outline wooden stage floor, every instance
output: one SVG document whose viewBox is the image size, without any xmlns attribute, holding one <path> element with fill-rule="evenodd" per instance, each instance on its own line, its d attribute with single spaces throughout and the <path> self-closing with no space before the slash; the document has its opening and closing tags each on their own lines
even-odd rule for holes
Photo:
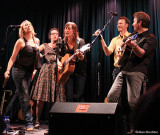
<svg viewBox="0 0 160 135">
<path fill-rule="evenodd" d="M 17 124 L 12 123 L 11 125 L 10 123 L 10 131 L 6 133 L 6 131 L 3 132 L 3 135 L 48 135 L 49 128 L 48 130 L 48 124 L 44 124 L 42 123 L 39 129 L 35 129 L 32 131 L 26 131 L 25 129 L 25 125 L 20 123 L 21 124 L 15 123 Z"/>
</svg>

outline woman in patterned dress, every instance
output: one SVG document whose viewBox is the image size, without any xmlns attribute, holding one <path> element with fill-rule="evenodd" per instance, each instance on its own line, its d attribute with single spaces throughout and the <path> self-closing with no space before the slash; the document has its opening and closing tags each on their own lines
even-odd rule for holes
<svg viewBox="0 0 160 135">
<path fill-rule="evenodd" d="M 56 45 L 55 41 L 58 39 L 59 35 L 59 30 L 56 28 L 52 28 L 49 32 L 49 37 L 51 40 L 51 42 L 42 44 L 39 48 L 40 52 L 43 50 L 44 50 L 45 60 L 46 58 L 46 63 L 44 64 L 43 65 L 40 71 L 33 95 L 32 99 L 37 100 L 36 109 L 36 123 L 35 128 L 39 128 L 40 124 L 39 122 L 44 102 L 65 102 L 65 96 L 64 85 L 60 84 L 58 84 L 56 85 L 56 63 L 58 63 L 58 69 L 61 65 L 61 64 L 58 59 L 56 60 L 59 56 L 58 53 L 58 48 Z"/>
</svg>

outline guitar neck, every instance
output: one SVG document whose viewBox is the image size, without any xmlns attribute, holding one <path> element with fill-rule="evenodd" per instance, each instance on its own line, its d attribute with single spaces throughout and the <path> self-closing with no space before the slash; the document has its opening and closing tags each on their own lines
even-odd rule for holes
<svg viewBox="0 0 160 135">
<path fill-rule="evenodd" d="M 76 53 L 75 53 L 67 59 L 64 63 L 64 67 L 66 65 L 75 57 Z"/>
<path fill-rule="evenodd" d="M 122 47 L 122 52 L 125 51 L 127 45 L 125 43 Z"/>
</svg>

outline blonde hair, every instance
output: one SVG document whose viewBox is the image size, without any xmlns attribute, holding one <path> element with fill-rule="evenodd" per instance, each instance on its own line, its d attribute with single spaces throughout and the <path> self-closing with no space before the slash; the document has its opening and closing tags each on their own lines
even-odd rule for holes
<svg viewBox="0 0 160 135">
<path fill-rule="evenodd" d="M 77 39 L 78 38 L 79 38 L 78 28 L 76 24 L 73 22 L 68 22 L 65 24 L 65 28 L 71 25 L 73 30 L 73 42 L 76 43 Z M 69 40 L 65 37 L 64 41 L 65 41 Z"/>
<path fill-rule="evenodd" d="M 25 34 L 24 31 L 23 27 L 24 27 L 25 22 L 29 22 L 31 24 L 32 30 L 32 35 L 34 42 L 35 40 L 35 36 L 36 34 L 34 30 L 33 26 L 31 22 L 27 20 L 25 20 L 19 25 L 21 26 L 19 30 L 19 37 L 22 38 L 23 38 Z"/>
</svg>

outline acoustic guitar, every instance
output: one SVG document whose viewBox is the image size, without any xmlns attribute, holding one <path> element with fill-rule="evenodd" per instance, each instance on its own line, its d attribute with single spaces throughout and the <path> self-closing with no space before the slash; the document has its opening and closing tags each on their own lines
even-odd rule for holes
<svg viewBox="0 0 160 135">
<path fill-rule="evenodd" d="M 62 70 L 58 71 L 57 74 L 57 82 L 60 83 L 65 84 L 67 81 L 70 75 L 74 72 L 75 66 L 75 59 L 74 59 L 77 54 L 77 53 L 72 54 L 74 55 L 68 54 L 67 54 L 63 57 L 61 59 L 62 66 Z M 91 46 L 90 44 L 87 44 L 83 46 L 79 49 L 78 49 L 82 54 L 83 52 L 83 54 L 89 50 L 90 50 Z"/>
<path fill-rule="evenodd" d="M 22 109 L 20 109 L 18 113 L 18 117 L 20 120 L 24 120 L 22 112 Z M 31 107 L 30 112 L 31 110 L 31 115 L 33 115 L 33 111 L 32 106 L 33 108 L 34 103 L 31 99 L 29 103 Z"/>
<path fill-rule="evenodd" d="M 62 71 L 58 71 L 57 78 L 58 83 L 62 83 L 63 84 L 64 82 L 65 84 L 71 74 L 74 72 L 75 66 L 75 60 L 76 59 L 72 60 L 75 56 L 77 54 L 73 54 L 71 57 L 71 54 L 66 54 L 65 56 L 61 58 L 61 62 L 63 66 L 62 67 Z M 72 61 L 72 62 L 69 61 L 73 60 Z"/>
<path fill-rule="evenodd" d="M 122 66 L 123 67 L 128 61 L 131 57 L 132 53 L 132 48 L 131 48 L 126 45 L 126 41 L 131 40 L 131 41 L 136 40 L 137 34 L 132 35 L 131 33 L 132 36 L 129 36 L 122 41 L 125 41 L 123 46 L 122 49 L 119 60 L 118 61 L 118 65 Z"/>
</svg>

